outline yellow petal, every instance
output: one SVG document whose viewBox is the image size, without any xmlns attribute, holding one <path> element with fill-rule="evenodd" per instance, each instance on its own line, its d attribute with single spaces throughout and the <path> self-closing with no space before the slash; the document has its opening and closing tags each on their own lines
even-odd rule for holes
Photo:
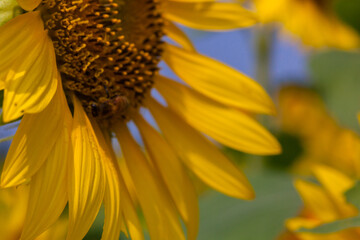
<svg viewBox="0 0 360 240">
<path fill-rule="evenodd" d="M 315 166 L 313 170 L 314 174 L 319 181 L 328 191 L 334 195 L 340 196 L 341 195 L 353 185 L 355 183 L 349 177 L 336 170 L 326 166 Z"/>
<path fill-rule="evenodd" d="M 132 201 L 136 206 L 138 203 L 138 199 L 136 195 L 136 189 L 132 179 L 131 178 L 126 162 L 123 158 L 118 159 L 118 163 L 120 167 L 120 171 L 122 176 L 124 180 L 125 185 L 129 192 Z"/>
<path fill-rule="evenodd" d="M 14 233 L 16 233 L 16 239 L 18 239 L 22 227 L 24 222 L 27 206 L 29 189 L 28 185 L 23 185 L 15 188 L 1 189 L 0 193 L 0 208 L 1 206 L 0 215 L 0 227 L 1 239 L 8 240 L 12 240 L 15 238 Z"/>
<path fill-rule="evenodd" d="M 120 171 L 115 157 L 111 148 L 111 140 L 105 138 L 98 125 L 95 121 L 92 121 L 92 125 L 97 138 L 100 145 L 99 150 L 102 161 L 104 163 L 106 176 L 107 181 L 104 198 L 105 216 L 102 236 L 101 240 L 108 240 L 119 239 L 120 235 L 122 216 L 121 217 L 120 192 L 120 188 L 123 186 L 120 186 Z"/>
<path fill-rule="evenodd" d="M 337 211 L 339 212 L 340 216 L 345 217 L 354 216 L 358 211 L 351 205 L 347 203 L 344 193 L 353 186 L 354 182 L 347 176 L 336 170 L 329 167 L 323 166 L 316 166 L 313 170 L 314 174 L 319 181 L 324 187 L 326 192 L 328 193 L 329 199 L 331 199 L 336 206 Z"/>
<path fill-rule="evenodd" d="M 72 156 L 70 136 L 71 122 L 71 116 L 69 111 L 66 121 L 67 123 L 49 155 L 46 161 L 36 174 L 32 178 L 30 184 L 30 193 L 27 213 L 21 238 L 23 240 L 30 239 L 34 239 L 56 222 L 56 221 L 62 212 L 67 202 L 67 160 Z"/>
<path fill-rule="evenodd" d="M 0 28 L 0 72 L 4 72 L 12 63 L 18 59 L 23 60 L 24 52 L 27 52 L 31 50 L 35 44 L 37 45 L 40 40 L 44 39 L 45 34 L 44 29 L 43 22 L 40 16 L 39 10 L 34 12 L 30 12 L 16 17 L 8 22 Z"/>
<path fill-rule="evenodd" d="M 74 155 L 73 161 L 70 161 L 69 168 L 69 229 L 67 237 L 68 240 L 73 240 L 82 239 L 88 231 L 97 215 L 104 197 L 106 179 L 105 178 L 105 172 L 99 150 L 99 144 L 90 122 L 83 109 L 80 102 L 74 97 L 74 118 L 72 134 L 72 140 Z"/>
<path fill-rule="evenodd" d="M 121 232 L 124 233 L 126 238 L 129 239 L 130 237 L 129 238 L 130 235 L 128 233 L 127 227 L 125 223 L 125 221 L 121 221 Z M 125 220 L 125 217 L 122 218 Z"/>
<path fill-rule="evenodd" d="M 130 195 L 127 188 L 126 187 L 124 180 L 122 176 L 120 176 L 120 184 L 122 187 L 120 188 L 122 200 L 122 212 L 124 217 L 124 221 L 121 221 L 126 223 L 126 226 L 129 233 L 131 237 L 131 239 L 138 240 L 144 240 L 144 238 L 141 224 L 137 215 L 137 213 L 134 204 L 131 199 Z M 128 231 L 123 232 L 126 233 Z"/>
<path fill-rule="evenodd" d="M 126 227 L 121 229 L 125 233 L 129 233 L 132 239 L 136 239 L 143 240 L 144 238 L 141 224 L 138 218 L 137 213 L 135 206 L 138 205 L 138 198 L 136 194 L 136 189 L 130 175 L 128 168 L 124 159 L 121 159 L 117 162 L 119 163 L 121 175 L 120 176 L 120 183 L 121 187 L 120 192 L 122 199 L 122 211 L 124 218 L 125 226 Z"/>
<path fill-rule="evenodd" d="M 152 173 L 151 169 L 139 147 L 131 136 L 125 124 L 117 124 L 114 128 L 132 178 L 136 188 L 138 198 L 146 220 L 150 235 L 152 239 L 185 239 L 176 211 L 160 179 L 156 178 L 156 174 Z"/>
<path fill-rule="evenodd" d="M 195 128 L 211 137 L 221 143 L 232 148 L 249 153 L 256 154 L 279 154 L 281 148 L 276 139 L 263 127 L 255 120 L 243 112 L 233 109 L 214 101 L 195 91 L 181 84 L 160 76 L 156 80 L 156 87 L 172 109 L 173 109 Z"/>
<path fill-rule="evenodd" d="M 315 184 L 300 180 L 295 181 L 295 186 L 300 195 L 303 200 L 305 206 L 314 216 L 314 217 L 319 219 L 323 221 L 331 221 L 337 219 L 337 214 L 334 205 L 325 192 L 320 186 L 315 185 Z"/>
<path fill-rule="evenodd" d="M 161 175 L 183 220 L 187 227 L 188 231 L 188 239 L 195 240 L 198 232 L 199 211 L 198 206 L 196 193 L 194 187 L 181 163 L 169 145 L 158 132 L 154 129 L 139 115 L 134 120 L 140 131 L 144 141 L 147 150 L 150 156 Z"/>
<path fill-rule="evenodd" d="M 208 2 L 196 2 L 174 1 L 165 1 L 163 5 L 164 10 L 163 11 L 164 17 L 172 21 L 174 21 L 189 27 L 201 30 L 227 30 L 245 27 L 253 25 L 258 22 L 256 15 L 242 7 L 239 3 Z"/>
<path fill-rule="evenodd" d="M 7 71 L 5 82 L 5 87 L 3 107 L 3 118 L 4 122 L 11 121 L 20 117 L 25 113 L 36 113 L 41 111 L 48 105 L 55 93 L 58 80 L 58 76 L 54 49 L 51 40 L 43 28 L 43 24 L 39 12 L 33 12 L 16 17 L 14 22 L 10 21 L 6 26 L 6 30 L 1 33 L 14 38 L 10 42 L 22 42 L 19 47 L 15 45 L 11 50 L 12 43 L 9 44 L 5 43 L 1 50 L 0 56 L 6 56 L 8 51 L 18 52 L 22 52 L 16 56 L 10 53 L 6 69 L 0 71 Z M 23 41 L 24 38 L 23 34 L 18 34 L 20 29 L 28 34 L 24 37 L 31 39 L 28 41 Z M 18 25 L 22 26 L 20 23 L 24 24 L 23 28 L 10 29 L 10 28 Z"/>
<path fill-rule="evenodd" d="M 60 219 L 49 229 L 39 236 L 36 240 L 62 240 L 66 238 L 68 223 L 67 219 L 65 218 L 60 217 Z"/>
<path fill-rule="evenodd" d="M 106 240 L 119 239 L 120 234 L 122 217 L 121 215 L 120 198 L 121 200 L 120 193 L 120 184 L 117 176 L 118 172 L 111 166 L 107 165 L 105 169 L 107 176 L 107 184 L 105 192 L 104 200 L 105 214 L 104 225 L 103 229 L 102 240 Z"/>
<path fill-rule="evenodd" d="M 191 41 L 183 31 L 173 23 L 171 21 L 167 21 L 164 27 L 164 29 L 166 36 L 167 36 L 173 40 L 185 49 L 189 51 L 195 51 L 195 47 L 193 45 Z"/>
<path fill-rule="evenodd" d="M 304 228 L 313 228 L 317 226 L 322 223 L 318 219 L 306 218 L 300 217 L 297 217 L 293 218 L 286 220 L 286 227 L 290 230 L 295 231 L 303 227 Z"/>
<path fill-rule="evenodd" d="M 275 113 L 275 108 L 270 97 L 266 93 L 260 85 L 248 77 L 233 69 L 221 63 L 196 53 L 187 51 L 171 45 L 167 43 L 163 56 L 164 59 L 167 64 L 178 76 L 197 91 L 221 103 L 235 107 L 241 108 L 253 112 L 271 114 Z"/>
<path fill-rule="evenodd" d="M 207 139 L 187 124 L 172 111 L 163 107 L 153 99 L 149 99 L 147 105 L 167 140 L 188 167 L 201 179 L 211 187 L 223 193 L 233 197 L 248 199 L 254 198 L 254 193 L 252 188 L 245 176 Z"/>
<path fill-rule="evenodd" d="M 30 11 L 36 8 L 41 2 L 41 0 L 17 0 L 17 1 L 21 8 L 22 8 L 27 11 Z"/>
<path fill-rule="evenodd" d="M 42 112 L 35 114 L 25 114 L 15 135 L 6 158 L 1 178 L 1 187 L 9 187 L 18 185 L 26 181 L 41 167 L 54 145 L 62 130 L 66 115 L 66 111 L 69 111 L 61 85 L 59 84 L 59 89 L 50 103 Z"/>
</svg>

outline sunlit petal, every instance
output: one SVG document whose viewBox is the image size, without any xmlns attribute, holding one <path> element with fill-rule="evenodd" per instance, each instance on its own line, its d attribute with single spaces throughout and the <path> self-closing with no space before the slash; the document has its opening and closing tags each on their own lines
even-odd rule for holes
<svg viewBox="0 0 360 240">
<path fill-rule="evenodd" d="M 114 128 L 130 172 L 132 178 L 136 187 L 137 195 L 147 223 L 150 235 L 152 239 L 185 239 L 182 230 L 176 211 L 162 183 L 152 171 L 145 157 L 139 147 L 131 136 L 125 124 L 117 124 Z"/>
<path fill-rule="evenodd" d="M 43 28 L 43 24 L 39 12 L 32 12 L 20 16 L 9 22 L 5 26 L 1 28 L 0 36 L 5 36 L 1 44 L 0 52 L 0 56 L 4 56 L 7 73 L 5 80 L 5 89 L 3 107 L 3 120 L 7 122 L 18 118 L 25 113 L 36 113 L 42 111 L 49 103 L 54 95 L 58 81 L 58 75 L 54 50 L 52 42 Z M 24 36 L 16 33 L 21 25 L 23 30 L 27 34 Z M 19 54 L 22 48 L 29 54 L 23 55 Z M 7 52 L 10 50 L 16 53 L 7 55 Z M 18 47 L 17 45 L 12 46 L 16 42 L 20 42 Z M 10 37 L 10 44 L 6 41 Z M 24 38 L 28 38 L 30 40 L 23 41 Z M 13 51 L 15 47 L 17 51 Z"/>
<path fill-rule="evenodd" d="M 198 230 L 199 212 L 196 193 L 194 187 L 191 182 L 181 163 L 171 148 L 168 144 L 155 129 L 154 129 L 139 115 L 134 119 L 140 131 L 151 159 L 153 160 L 163 179 L 186 225 L 188 230 L 188 239 L 192 239 L 195 240 L 197 235 Z"/>
<path fill-rule="evenodd" d="M 111 143 L 110 139 L 105 139 L 105 137 L 98 125 L 95 121 L 92 121 L 92 125 L 95 133 L 98 140 L 99 146 L 99 152 L 103 163 L 104 163 L 107 182 L 105 192 L 104 199 L 105 215 L 103 231 L 101 240 L 106 240 L 119 239 L 120 234 L 122 217 L 121 214 L 121 201 L 120 188 L 123 186 L 120 186 L 120 171 L 115 157 L 112 151 L 111 147 Z"/>
<path fill-rule="evenodd" d="M 67 202 L 67 166 L 68 159 L 72 157 L 72 151 L 70 142 L 71 118 L 70 112 L 67 112 L 66 125 L 63 130 L 48 157 L 47 160 L 39 170 L 32 178 L 30 185 L 30 193 L 27 214 L 21 239 L 24 240 L 29 239 L 33 239 L 47 229 L 55 222 L 62 212 Z"/>
<path fill-rule="evenodd" d="M 249 153 L 258 154 L 278 154 L 281 148 L 276 139 L 262 126 L 254 119 L 241 111 L 233 109 L 214 101 L 183 85 L 163 77 L 158 77 L 155 86 L 168 102 L 169 106 L 186 119 L 191 125 L 223 144 L 238 150 Z"/>
<path fill-rule="evenodd" d="M 182 30 L 173 23 L 171 21 L 167 21 L 164 27 L 164 30 L 167 36 L 177 43 L 185 49 L 191 51 L 195 51 L 195 47 L 193 45 L 191 41 Z"/>
<path fill-rule="evenodd" d="M 239 198 L 250 199 L 254 198 L 254 193 L 252 188 L 245 176 L 207 139 L 187 124 L 172 111 L 163 107 L 154 100 L 149 99 L 147 105 L 167 140 L 189 168 L 201 179 L 206 183 L 215 189 L 228 195 Z"/>
<path fill-rule="evenodd" d="M 120 186 L 121 184 L 120 192 L 122 199 L 121 198 L 122 204 L 122 212 L 124 217 L 124 221 L 126 224 L 127 229 L 132 239 L 141 240 L 145 239 L 144 238 L 142 228 L 142 226 L 140 222 L 133 202 L 131 199 L 130 195 L 123 179 L 121 175 L 120 178 Z"/>
<path fill-rule="evenodd" d="M 192 52 L 167 44 L 164 53 L 163 57 L 168 66 L 183 80 L 196 90 L 213 99 L 227 105 L 244 109 L 253 112 L 272 114 L 275 112 L 275 108 L 270 97 L 266 93 L 260 85 L 253 80 L 237 71 L 219 62 L 199 54 Z"/>
<path fill-rule="evenodd" d="M 89 229 L 97 215 L 104 197 L 106 180 L 104 167 L 101 159 L 101 155 L 99 151 L 99 144 L 89 120 L 82 107 L 80 102 L 74 97 L 74 118 L 72 134 L 72 141 L 74 152 L 74 158 L 69 165 L 69 229 L 67 239 L 70 240 L 83 238 Z"/>
<path fill-rule="evenodd" d="M 253 25 L 258 22 L 256 15 L 252 12 L 244 8 L 238 3 L 210 2 L 204 2 L 166 1 L 164 4 L 164 16 L 168 19 L 192 28 L 203 30 L 226 30 L 239 28 Z"/>
<path fill-rule="evenodd" d="M 42 165 L 53 147 L 63 128 L 63 124 L 65 120 L 65 113 L 68 109 L 64 94 L 60 86 L 59 89 L 50 103 L 42 112 L 35 114 L 26 114 L 22 120 L 13 140 L 6 158 L 1 177 L 1 187 L 9 187 L 18 185 L 28 180 Z"/>
</svg>

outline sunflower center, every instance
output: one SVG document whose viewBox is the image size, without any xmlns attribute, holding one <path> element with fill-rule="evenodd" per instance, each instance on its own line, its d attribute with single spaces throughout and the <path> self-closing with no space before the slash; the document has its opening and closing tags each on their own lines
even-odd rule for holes
<svg viewBox="0 0 360 240">
<path fill-rule="evenodd" d="M 127 118 L 130 111 L 136 110 L 142 103 L 144 97 L 152 87 L 154 76 L 158 70 L 157 64 L 160 60 L 162 50 L 163 22 L 159 9 L 159 4 L 157 0 L 43 0 L 40 7 L 46 28 L 53 42 L 56 54 L 58 67 L 61 74 L 64 88 L 67 93 L 72 92 L 80 99 L 86 111 L 94 117 L 100 119 L 110 119 Z"/>
</svg>

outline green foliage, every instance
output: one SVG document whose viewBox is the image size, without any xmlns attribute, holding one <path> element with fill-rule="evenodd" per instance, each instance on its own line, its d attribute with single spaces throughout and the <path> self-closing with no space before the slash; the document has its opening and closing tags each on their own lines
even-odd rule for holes
<svg viewBox="0 0 360 240">
<path fill-rule="evenodd" d="M 360 21 L 359 17 L 360 7 L 360 1 L 348 0 L 346 1 L 337 1 L 335 5 L 335 8 L 340 18 L 359 32 L 360 32 Z"/>
<path fill-rule="evenodd" d="M 297 231 L 299 232 L 306 232 L 320 234 L 332 233 L 337 232 L 342 230 L 360 226 L 360 216 L 356 216 L 356 217 L 338 220 L 330 223 L 324 224 L 318 227 L 311 229 L 302 228 Z"/>
<path fill-rule="evenodd" d="M 338 120 L 341 125 L 352 129 L 358 132 L 360 132 L 359 124 L 356 115 L 360 109 L 360 96 L 359 92 L 360 86 L 360 54 L 356 52 L 327 51 L 312 56 L 310 63 L 310 66 L 314 81 L 315 87 L 321 91 L 327 106 L 330 110 L 332 115 Z"/>
<path fill-rule="evenodd" d="M 284 132 L 280 132 L 282 133 L 276 135 L 276 137 L 280 143 L 282 147 L 282 153 L 278 155 L 269 156 L 265 157 L 265 161 L 264 162 L 266 166 L 277 169 L 286 169 L 292 166 L 293 164 L 297 159 L 303 152 L 303 148 L 299 138 L 297 137 Z"/>
<path fill-rule="evenodd" d="M 22 12 L 21 8 L 19 7 L 16 0 L 1 0 L 0 3 L 0 26 L 4 24 L 8 21 L 14 17 L 18 15 Z"/>
<path fill-rule="evenodd" d="M 217 239 L 226 240 L 268 240 L 275 239 L 283 229 L 285 220 L 295 215 L 300 208 L 301 202 L 292 184 L 292 179 L 290 175 L 283 172 L 266 170 L 265 172 L 251 168 L 248 173 L 249 179 L 255 189 L 257 196 L 255 200 L 251 201 L 245 201 L 228 197 L 222 194 L 210 191 L 200 197 L 200 226 L 198 240 L 213 240 Z M 84 239 L 89 240 L 100 239 L 104 220 L 104 208 L 101 209 L 92 227 Z M 119 240 L 129 240 L 122 232 Z M 150 239 L 145 229 L 144 233 L 147 240 Z"/>
<path fill-rule="evenodd" d="M 355 206 L 360 210 L 360 181 L 357 181 L 355 185 L 345 193 L 345 194 L 347 201 Z"/>
<path fill-rule="evenodd" d="M 244 201 L 228 197 L 219 193 L 211 192 L 201 197 L 200 202 L 200 228 L 198 240 L 213 240 L 217 239 L 226 240 L 268 240 L 275 239 L 284 228 L 284 221 L 288 218 L 295 216 L 300 208 L 301 202 L 292 184 L 292 180 L 291 176 L 283 172 L 266 170 L 266 171 L 251 170 L 251 172 L 247 172 L 249 179 L 255 190 L 257 196 L 255 200 L 251 201 Z"/>
</svg>

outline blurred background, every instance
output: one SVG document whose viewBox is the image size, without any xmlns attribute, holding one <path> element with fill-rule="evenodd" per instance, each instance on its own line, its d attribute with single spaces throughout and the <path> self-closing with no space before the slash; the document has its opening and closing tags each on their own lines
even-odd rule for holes
<svg viewBox="0 0 360 240">
<path fill-rule="evenodd" d="M 294 186 L 294 179 L 312 179 L 309 169 L 319 163 L 334 167 L 352 177 L 358 177 L 360 168 L 357 164 L 358 157 L 356 152 L 360 129 L 357 114 L 360 110 L 360 52 L 355 48 L 343 50 L 330 46 L 316 47 L 304 43 L 301 38 L 283 28 L 283 23 L 275 21 L 267 24 L 259 24 L 255 27 L 238 31 L 217 33 L 198 31 L 182 27 L 193 42 L 198 52 L 225 63 L 257 80 L 271 95 L 277 106 L 279 113 L 275 116 L 258 117 L 260 121 L 278 138 L 283 148 L 283 154 L 276 156 L 253 156 L 227 148 L 222 148 L 229 158 L 238 164 L 248 177 L 256 192 L 256 199 L 249 202 L 231 198 L 208 189 L 199 182 L 197 187 L 200 195 L 200 221 L 199 240 L 264 240 L 277 239 L 285 229 L 285 221 L 299 213 L 303 205 L 301 198 Z M 342 0 L 330 7 L 341 21 L 360 33 L 360 1 Z M 0 142 L 1 160 L 3 161 L 11 141 L 11 137 L 15 132 L 17 123 L 0 126 Z M 100 239 L 103 221 L 103 212 L 100 213 L 86 239 Z M 162 74 L 176 78 L 170 70 L 163 63 Z M 248 8 L 254 8 L 251 3 Z"/>
<path fill-rule="evenodd" d="M 217 59 L 235 68 L 257 80 L 271 95 L 278 107 L 278 115 L 260 119 L 281 142 L 284 151 L 281 155 L 268 157 L 250 156 L 225 147 L 224 152 L 244 170 L 256 192 L 256 199 L 250 202 L 236 200 L 212 191 L 204 191 L 200 198 L 200 225 L 199 240 L 264 240 L 277 239 L 285 228 L 285 220 L 295 216 L 300 212 L 303 203 L 293 184 L 294 179 L 311 179 L 308 166 L 315 162 L 333 164 L 354 176 L 354 166 L 345 162 L 360 159 L 348 155 L 357 154 L 346 139 L 352 138 L 357 139 L 360 131 L 357 115 L 360 110 L 360 54 L 357 49 L 343 50 L 329 47 L 315 48 L 304 44 L 299 37 L 283 29 L 280 22 L 271 24 L 259 25 L 254 28 L 220 34 L 200 32 L 184 28 L 194 42 L 197 50 L 204 54 Z M 358 31 L 360 30 L 360 22 L 359 17 L 360 1 L 338 1 L 332 7 L 341 20 Z M 348 133 L 353 137 L 344 137 Z M 172 74 L 165 69 L 166 74 Z"/>
</svg>

